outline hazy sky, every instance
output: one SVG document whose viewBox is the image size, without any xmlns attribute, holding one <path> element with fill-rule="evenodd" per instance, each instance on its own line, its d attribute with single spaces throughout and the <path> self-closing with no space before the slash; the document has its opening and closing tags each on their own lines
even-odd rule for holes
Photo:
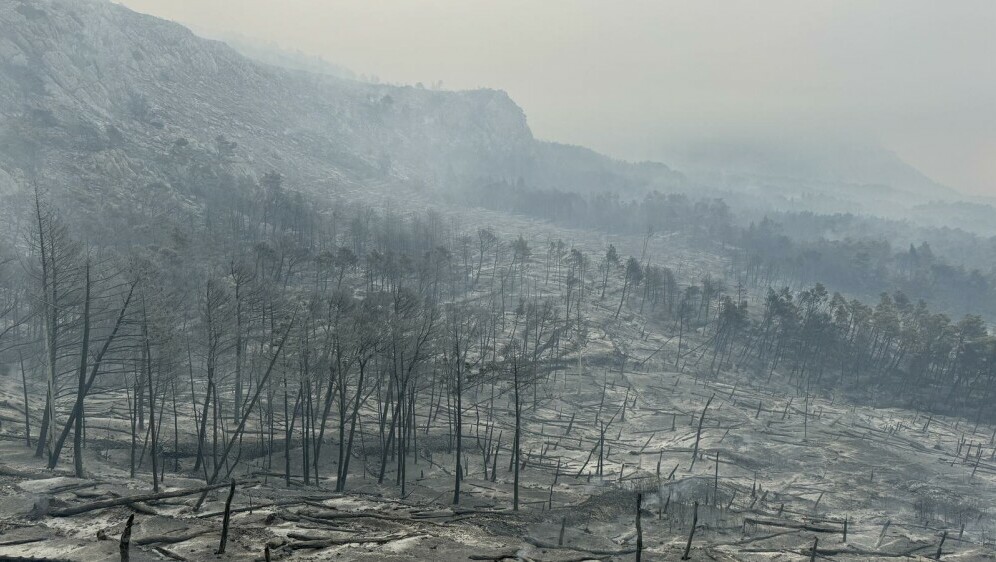
<svg viewBox="0 0 996 562">
<path fill-rule="evenodd" d="M 120 0 L 134 9 L 178 21 L 210 34 L 238 34 L 311 54 L 390 83 L 443 82 L 444 88 L 503 88 L 525 109 L 532 130 L 540 138 L 585 145 L 621 158 L 666 160 L 668 149 L 678 143 L 721 138 L 758 138 L 825 135 L 873 141 L 892 149 L 933 178 L 966 192 L 996 195 L 996 2 L 988 0 L 954 1 L 920 0 L 759 1 L 417 0 Z"/>
</svg>

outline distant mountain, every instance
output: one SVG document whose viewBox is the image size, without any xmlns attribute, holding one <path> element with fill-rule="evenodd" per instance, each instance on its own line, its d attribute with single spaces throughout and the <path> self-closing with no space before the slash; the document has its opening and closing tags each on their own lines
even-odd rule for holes
<svg viewBox="0 0 996 562">
<path fill-rule="evenodd" d="M 954 202 L 961 197 L 881 148 L 833 142 L 730 142 L 693 144 L 671 151 L 670 160 L 681 173 L 661 163 L 623 163 L 585 148 L 541 141 L 533 137 L 523 110 L 499 90 L 441 91 L 356 81 L 339 67 L 297 54 L 241 45 L 242 53 L 219 41 L 201 38 L 184 27 L 101 0 L 0 0 L 0 196 L 12 201 L 36 181 L 73 207 L 89 210 L 171 201 L 173 206 L 197 210 L 205 181 L 235 185 L 275 169 L 296 189 L 324 192 L 398 183 L 455 190 L 501 181 L 544 189 L 589 193 L 608 191 L 637 198 L 650 189 L 723 197 L 735 208 L 746 211 L 795 210 L 872 214 L 939 225 L 922 210 L 935 201 Z M 958 209 L 952 207 L 945 224 L 957 223 Z M 984 222 L 988 208 L 974 213 Z"/>
<path fill-rule="evenodd" d="M 500 180 L 575 191 L 611 189 L 632 192 L 679 183 L 682 177 L 660 164 L 651 167 L 618 162 L 584 149 L 557 146 L 535 140 L 523 112 L 502 90 L 440 91 L 359 82 L 324 73 L 305 72 L 247 58 L 224 43 L 200 38 L 182 26 L 99 0 L 3 0 L 0 4 L 0 192 L 22 189 L 35 180 L 85 208 L 124 204 L 126 199 L 171 199 L 197 207 L 197 185 L 206 167 L 221 168 L 238 177 L 261 175 L 270 169 L 279 171 L 299 189 L 326 190 L 376 183 L 403 182 L 457 188 L 468 183 Z"/>
<path fill-rule="evenodd" d="M 846 212 L 876 214 L 893 217 L 906 217 L 915 206 L 938 200 L 955 200 L 961 198 L 960 194 L 926 176 L 892 152 L 879 147 L 864 144 L 817 140 L 769 141 L 752 139 L 744 142 L 729 141 L 690 143 L 667 151 L 670 162 L 696 182 L 728 193 L 728 197 L 741 200 L 747 206 L 764 206 L 784 210 L 811 210 L 821 212 Z"/>
<path fill-rule="evenodd" d="M 960 201 L 931 201 L 931 202 L 913 207 L 910 214 L 921 224 L 937 227 L 953 227 L 987 236 L 996 236 L 996 207 L 986 202 Z"/>
</svg>

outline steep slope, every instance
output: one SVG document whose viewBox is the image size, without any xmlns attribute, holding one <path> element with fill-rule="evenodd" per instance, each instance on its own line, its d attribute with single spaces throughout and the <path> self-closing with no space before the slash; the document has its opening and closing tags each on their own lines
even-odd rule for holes
<svg viewBox="0 0 996 562">
<path fill-rule="evenodd" d="M 539 182 L 545 187 L 603 189 L 600 181 L 578 182 L 593 169 L 612 179 L 605 187 L 634 190 L 656 183 L 637 167 L 585 151 L 569 159 L 547 158 L 550 148 L 534 140 L 523 112 L 504 92 L 491 90 L 447 92 L 366 83 L 272 66 L 248 59 L 222 43 L 202 39 L 179 25 L 129 11 L 121 6 L 95 0 L 4 1 L 0 6 L 0 173 L 0 190 L 27 185 L 35 178 L 46 187 L 74 191 L 76 204 L 91 205 L 95 196 L 113 194 L 116 204 L 150 183 L 169 188 L 172 197 L 194 201 L 193 189 L 177 180 L 175 170 L 217 166 L 238 175 L 260 174 L 273 168 L 308 189 L 386 180 L 446 187 L 480 179 Z M 677 176 L 662 166 L 658 177 L 672 182 Z"/>
<path fill-rule="evenodd" d="M 250 61 L 223 44 L 200 39 L 182 27 L 102 2 L 5 3 L 0 14 L 4 79 L 0 99 L 5 127 L 30 132 L 38 144 L 66 153 L 77 152 L 94 164 L 136 147 L 152 154 L 169 150 L 178 138 L 210 146 L 220 134 L 239 144 L 259 164 L 304 169 L 319 163 L 359 177 L 389 166 L 397 176 L 436 172 L 441 161 L 464 163 L 467 171 L 487 172 L 494 164 L 506 165 L 527 155 L 532 139 L 521 111 L 501 92 L 432 93 L 409 88 L 380 87 L 266 66 Z"/>
</svg>

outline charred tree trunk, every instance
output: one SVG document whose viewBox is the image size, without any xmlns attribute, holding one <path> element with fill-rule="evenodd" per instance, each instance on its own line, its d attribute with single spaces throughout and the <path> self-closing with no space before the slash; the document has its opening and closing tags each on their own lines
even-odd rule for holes
<svg viewBox="0 0 996 562">
<path fill-rule="evenodd" d="M 90 296 L 91 292 L 90 277 L 90 266 L 88 262 L 85 267 L 85 290 L 83 320 L 83 331 L 81 347 L 80 362 L 78 373 L 78 385 L 76 401 L 74 409 L 75 417 L 75 424 L 73 449 L 75 474 L 77 478 L 84 478 L 82 449 L 84 400 L 86 392 L 86 369 L 87 365 L 90 325 Z M 54 448 L 49 464 L 53 466 L 59 451 Z"/>
</svg>

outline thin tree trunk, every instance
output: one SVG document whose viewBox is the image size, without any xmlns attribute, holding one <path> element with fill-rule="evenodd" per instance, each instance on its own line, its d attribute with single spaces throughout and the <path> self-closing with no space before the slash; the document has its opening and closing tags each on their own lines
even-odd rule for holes
<svg viewBox="0 0 996 562">
<path fill-rule="evenodd" d="M 83 391 L 83 398 L 88 395 L 99 371 L 103 358 L 115 339 L 125 319 L 126 313 L 136 285 L 133 283 L 117 318 L 114 327 L 95 358 Z M 54 469 L 58 462 L 62 449 L 71 429 L 75 426 L 76 417 L 83 411 L 74 408 L 53 448 L 53 453 L 50 457 L 48 468 Z"/>
<path fill-rule="evenodd" d="M 519 505 L 520 455 L 521 415 L 521 409 L 519 387 L 518 367 L 514 367 L 514 389 L 515 417 L 514 440 L 512 452 L 514 476 L 513 491 L 513 510 L 518 511 Z"/>
<path fill-rule="evenodd" d="M 214 470 L 207 483 L 209 485 L 213 484 L 216 480 L 221 470 L 222 465 L 226 463 L 229 455 L 235 443 L 239 438 L 244 430 L 248 418 L 260 396 L 263 388 L 270 376 L 277 360 L 285 344 L 295 320 L 292 318 L 286 330 L 280 340 L 273 356 L 264 375 L 260 380 L 251 400 L 245 410 L 239 424 L 230 438 L 224 450 L 220 464 L 216 463 Z M 195 511 L 200 508 L 206 496 L 206 492 L 200 496 L 200 497 L 195 507 Z"/>
<path fill-rule="evenodd" d="M 30 448 L 31 444 L 30 415 L 30 410 L 26 377 L 26 372 L 24 366 L 23 357 L 19 352 L 19 359 L 21 372 L 24 397 L 24 407 L 26 439 L 26 446 Z"/>
<path fill-rule="evenodd" d="M 149 343 L 147 324 L 143 321 L 144 349 L 149 401 L 149 422 L 151 442 L 151 447 L 150 451 L 152 463 L 153 492 L 159 492 L 158 469 L 158 430 L 155 419 L 155 410 L 154 387 L 152 378 L 151 351 Z"/>
<path fill-rule="evenodd" d="M 453 504 L 460 504 L 460 485 L 463 477 L 462 458 L 462 374 L 461 363 L 462 359 L 458 348 L 456 356 L 457 369 L 456 378 L 456 403 L 455 422 L 456 444 L 456 461 L 454 485 L 454 493 Z"/>
<path fill-rule="evenodd" d="M 365 362 L 361 361 L 359 365 L 360 370 L 358 380 L 354 406 L 351 417 L 349 435 L 344 458 L 339 468 L 339 475 L 337 478 L 337 492 L 344 492 L 346 483 L 351 455 L 361 403 L 361 388 L 362 390 L 365 371 Z"/>
<path fill-rule="evenodd" d="M 78 373 L 78 385 L 76 401 L 74 409 L 75 417 L 74 445 L 73 449 L 75 474 L 77 478 L 84 478 L 82 451 L 84 399 L 86 392 L 86 372 L 89 341 L 90 323 L 90 297 L 91 293 L 90 278 L 90 266 L 89 261 L 85 267 L 85 290 L 83 320 L 83 331 L 81 347 L 80 362 Z M 50 461 L 50 465 L 54 464 L 54 457 Z M 57 450 L 53 449 L 53 453 L 57 455 Z"/>
</svg>

